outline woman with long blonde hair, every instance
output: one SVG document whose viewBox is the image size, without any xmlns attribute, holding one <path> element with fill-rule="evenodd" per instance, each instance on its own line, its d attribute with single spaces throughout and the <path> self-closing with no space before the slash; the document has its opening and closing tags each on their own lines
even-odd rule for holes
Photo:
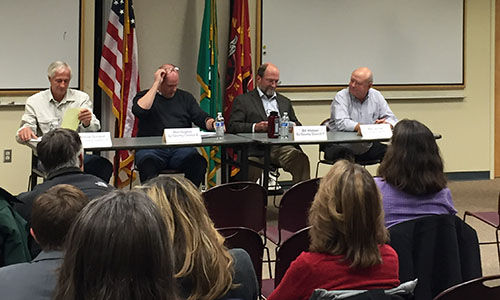
<svg viewBox="0 0 500 300">
<path fill-rule="evenodd" d="M 302 252 L 291 265 L 276 290 L 270 295 L 269 300 L 286 299 L 309 299 L 315 289 L 320 288 L 328 290 L 392 288 L 399 284 L 398 273 L 398 258 L 396 253 L 390 246 L 385 244 L 388 240 L 388 233 L 384 225 L 384 217 L 380 194 L 372 177 L 363 167 L 344 160 L 336 161 L 326 176 L 321 180 L 319 188 L 309 212 L 309 222 L 311 226 L 309 232 L 311 240 L 309 252 Z"/>
<path fill-rule="evenodd" d="M 206 300 L 235 298 L 253 300 L 258 298 L 258 288 L 256 276 L 250 259 L 247 253 L 241 249 L 228 250 L 224 245 L 224 239 L 216 230 L 209 216 L 200 193 L 191 182 L 182 177 L 164 177 L 160 176 L 150 181 L 142 187 L 158 206 L 170 230 L 170 238 L 173 244 L 175 256 L 175 276 L 180 286 L 181 295 L 184 299 L 193 300 Z"/>
</svg>

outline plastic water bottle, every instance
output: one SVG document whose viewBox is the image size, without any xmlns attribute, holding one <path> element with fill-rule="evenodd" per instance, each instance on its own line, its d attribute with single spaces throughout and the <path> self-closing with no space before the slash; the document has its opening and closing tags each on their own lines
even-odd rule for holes
<svg viewBox="0 0 500 300">
<path fill-rule="evenodd" d="M 224 136 L 224 118 L 222 114 L 222 112 L 218 112 L 217 117 L 215 121 L 215 129 L 216 135 L 218 139 L 222 139 Z"/>
<path fill-rule="evenodd" d="M 283 139 L 288 139 L 289 135 L 289 129 L 290 121 L 287 112 L 284 112 L 282 117 L 280 121 L 280 137 Z"/>
</svg>

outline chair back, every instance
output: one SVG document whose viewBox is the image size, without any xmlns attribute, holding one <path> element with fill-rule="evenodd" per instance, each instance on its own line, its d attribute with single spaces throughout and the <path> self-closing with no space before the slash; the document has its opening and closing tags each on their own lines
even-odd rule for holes
<svg viewBox="0 0 500 300">
<path fill-rule="evenodd" d="M 217 230 L 221 235 L 225 237 L 225 244 L 229 249 L 236 248 L 241 248 L 245 250 L 249 255 L 251 259 L 257 278 L 259 285 L 261 289 L 263 256 L 264 246 L 261 236 L 256 232 L 248 228 L 242 227 L 227 227 L 225 228 L 218 228 Z"/>
<path fill-rule="evenodd" d="M 389 228 L 390 236 L 390 244 L 398 254 L 399 262 L 399 278 L 402 283 L 418 277 L 419 281 L 415 291 L 415 299 L 431 299 L 446 289 L 457 284 L 482 276 L 479 248 L 476 231 L 453 214 L 428 216 L 400 223 Z"/>
<path fill-rule="evenodd" d="M 493 276 L 487 276 L 475 279 L 469 281 L 452 287 L 444 291 L 434 298 L 434 300 L 466 300 L 470 299 L 493 300 L 500 299 L 500 275 L 495 275 Z"/>
<path fill-rule="evenodd" d="M 265 189 L 261 186 L 253 182 L 233 182 L 216 186 L 203 193 L 205 204 L 209 215 L 214 223 L 216 228 L 233 227 L 244 227 L 249 228 L 257 232 L 265 232 L 266 224 L 266 219 L 267 197 Z"/>
<path fill-rule="evenodd" d="M 300 230 L 294 234 L 281 245 L 277 252 L 275 272 L 275 277 L 274 286 L 277 287 L 292 262 L 299 256 L 301 252 L 308 250 L 310 242 L 309 233 L 309 226 Z"/>
<path fill-rule="evenodd" d="M 289 189 L 282 197 L 279 208 L 278 225 L 278 230 L 282 229 L 291 232 L 295 232 L 308 226 L 307 221 L 309 209 L 313 201 L 319 186 L 320 178 L 314 178 L 296 184 Z"/>
</svg>

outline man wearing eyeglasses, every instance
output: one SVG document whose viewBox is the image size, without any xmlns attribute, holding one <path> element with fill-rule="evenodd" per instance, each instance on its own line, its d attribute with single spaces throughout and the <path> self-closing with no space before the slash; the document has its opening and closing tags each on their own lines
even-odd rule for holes
<svg viewBox="0 0 500 300">
<path fill-rule="evenodd" d="M 169 64 L 164 64 L 155 72 L 152 87 L 148 90 L 139 92 L 133 100 L 132 112 L 138 119 L 138 137 L 155 136 L 162 136 L 164 128 L 191 128 L 193 123 L 204 130 L 214 130 L 214 119 L 201 109 L 198 103 L 191 93 L 177 88 L 179 81 L 179 67 Z M 135 161 L 140 173 L 140 181 L 144 182 L 157 176 L 161 170 L 172 169 L 180 171 L 197 186 L 201 184 L 206 170 L 207 162 L 193 146 L 183 148 L 169 148 L 136 150 Z"/>
<path fill-rule="evenodd" d="M 290 100 L 286 97 L 276 92 L 276 89 L 279 82 L 279 70 L 273 63 L 265 63 L 258 68 L 256 78 L 257 88 L 245 94 L 237 96 L 234 100 L 228 127 L 229 132 L 236 133 L 267 132 L 268 125 L 267 120 L 270 112 L 274 111 L 278 112 L 281 117 L 286 111 L 291 121 L 297 125 L 301 125 L 296 116 Z M 293 182 L 299 182 L 310 178 L 310 166 L 308 158 L 300 149 L 290 145 L 272 146 L 270 154 L 271 162 L 276 165 L 291 173 L 293 178 Z M 263 163 L 263 150 L 252 146 L 249 151 L 250 160 L 257 161 Z M 261 170 L 250 165 L 249 170 L 249 179 L 255 181 L 260 177 Z"/>
</svg>

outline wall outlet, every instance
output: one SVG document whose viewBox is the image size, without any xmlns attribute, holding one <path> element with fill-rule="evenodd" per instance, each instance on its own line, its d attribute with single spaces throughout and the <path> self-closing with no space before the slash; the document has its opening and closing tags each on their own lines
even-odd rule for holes
<svg viewBox="0 0 500 300">
<path fill-rule="evenodd" d="M 6 163 L 11 163 L 12 161 L 12 149 L 5 149 L 4 152 L 3 162 Z"/>
</svg>

